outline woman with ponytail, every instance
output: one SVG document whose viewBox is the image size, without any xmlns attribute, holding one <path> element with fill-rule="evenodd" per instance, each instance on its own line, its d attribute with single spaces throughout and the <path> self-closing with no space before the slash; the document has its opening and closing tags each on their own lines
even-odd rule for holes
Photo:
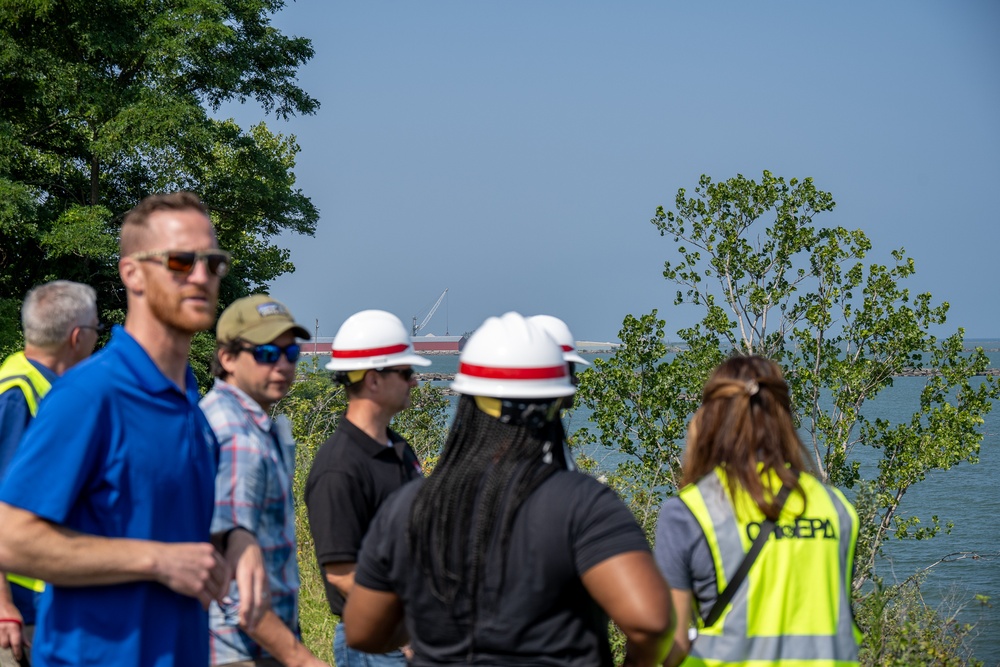
<svg viewBox="0 0 1000 667">
<path fill-rule="evenodd" d="M 537 325 L 514 313 L 486 320 L 464 347 L 453 389 L 462 396 L 439 462 L 430 477 L 405 486 L 381 508 L 361 550 L 354 589 L 343 616 L 348 643 L 365 651 L 386 651 L 410 639 L 413 665 L 611 665 L 612 659 L 607 633 L 609 617 L 622 628 L 630 642 L 626 665 L 660 665 L 668 650 L 673 630 L 669 589 L 657 569 L 641 529 L 613 491 L 583 473 L 568 470 L 559 413 L 563 401 L 575 392 L 560 347 Z"/>
<path fill-rule="evenodd" d="M 858 664 L 859 631 L 853 621 L 850 592 L 858 525 L 856 511 L 838 490 L 824 485 L 806 470 L 804 449 L 794 427 L 787 384 L 775 362 L 756 356 L 738 356 L 720 365 L 705 384 L 701 405 L 689 425 L 681 492 L 663 505 L 657 527 L 655 552 L 658 565 L 672 586 L 672 599 L 678 619 L 675 642 L 665 665 L 750 665 L 840 667 Z"/>
</svg>

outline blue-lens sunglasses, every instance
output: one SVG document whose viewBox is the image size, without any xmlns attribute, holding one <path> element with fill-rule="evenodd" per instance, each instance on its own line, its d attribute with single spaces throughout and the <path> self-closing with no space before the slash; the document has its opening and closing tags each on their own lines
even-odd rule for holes
<svg viewBox="0 0 1000 667">
<path fill-rule="evenodd" d="M 283 353 L 290 363 L 295 363 L 299 359 L 301 352 L 301 346 L 298 344 L 293 344 L 283 347 L 273 344 L 263 344 L 261 345 L 241 347 L 241 351 L 251 352 L 257 363 L 266 364 L 275 364 Z"/>
</svg>

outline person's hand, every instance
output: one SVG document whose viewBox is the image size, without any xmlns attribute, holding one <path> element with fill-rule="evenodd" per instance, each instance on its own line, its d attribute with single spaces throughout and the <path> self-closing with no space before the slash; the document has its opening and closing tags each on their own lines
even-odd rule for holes
<svg viewBox="0 0 1000 667">
<path fill-rule="evenodd" d="M 156 543 L 155 562 L 155 580 L 178 593 L 197 598 L 206 610 L 213 600 L 221 601 L 227 590 L 231 575 L 230 567 L 213 546 L 208 543 Z"/>
<path fill-rule="evenodd" d="M 28 646 L 23 636 L 23 617 L 12 603 L 0 602 L 0 649 L 9 649 L 16 660 L 21 660 L 24 647 Z"/>
<path fill-rule="evenodd" d="M 270 606 L 270 594 L 267 574 L 260 546 L 253 534 L 238 528 L 232 532 L 228 540 L 226 555 L 226 559 L 233 571 L 239 595 L 239 624 L 247 631 L 253 631 L 257 626 Z"/>
</svg>

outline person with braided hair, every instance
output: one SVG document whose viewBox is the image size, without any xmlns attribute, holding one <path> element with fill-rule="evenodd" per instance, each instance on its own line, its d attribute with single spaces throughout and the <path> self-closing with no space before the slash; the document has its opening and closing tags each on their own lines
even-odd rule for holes
<svg viewBox="0 0 1000 667">
<path fill-rule="evenodd" d="M 567 469 L 558 414 L 563 401 L 575 392 L 560 347 L 536 324 L 515 313 L 488 319 L 465 344 L 453 388 L 460 396 L 455 418 L 436 468 L 428 478 L 405 485 L 382 506 L 369 531 L 358 559 L 354 589 L 347 601 L 344 618 L 348 644 L 365 651 L 382 651 L 410 641 L 415 666 L 450 664 L 603 666 L 613 664 L 607 633 L 609 616 L 629 638 L 627 665 L 660 665 L 670 647 L 673 625 L 669 588 L 657 569 L 640 526 L 612 490 L 587 475 Z"/>
<path fill-rule="evenodd" d="M 827 667 L 857 665 L 860 632 L 854 622 L 851 603 L 851 584 L 859 525 L 856 511 L 839 490 L 825 485 L 806 469 L 804 448 L 793 424 L 788 387 L 777 364 L 757 356 L 736 356 L 717 367 L 704 387 L 701 406 L 690 421 L 680 493 L 663 504 L 656 531 L 655 560 L 671 584 L 673 604 L 678 618 L 674 645 L 664 665 L 758 665 Z"/>
</svg>

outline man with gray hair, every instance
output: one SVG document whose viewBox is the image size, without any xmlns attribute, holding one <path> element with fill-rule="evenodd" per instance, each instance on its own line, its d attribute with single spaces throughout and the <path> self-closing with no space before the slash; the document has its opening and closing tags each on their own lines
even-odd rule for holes
<svg viewBox="0 0 1000 667">
<path fill-rule="evenodd" d="M 2 478 L 24 431 L 37 411 L 39 402 L 59 376 L 91 354 L 104 327 L 98 320 L 95 289 L 87 285 L 63 280 L 59 280 L 36 286 L 28 292 L 22 306 L 22 326 L 25 343 L 24 350 L 8 357 L 0 367 L 0 478 Z M 5 577 L 0 572 L 0 667 L 14 667 L 28 664 L 28 650 L 33 632 L 36 598 L 45 585 L 37 580 L 10 574 Z"/>
</svg>

